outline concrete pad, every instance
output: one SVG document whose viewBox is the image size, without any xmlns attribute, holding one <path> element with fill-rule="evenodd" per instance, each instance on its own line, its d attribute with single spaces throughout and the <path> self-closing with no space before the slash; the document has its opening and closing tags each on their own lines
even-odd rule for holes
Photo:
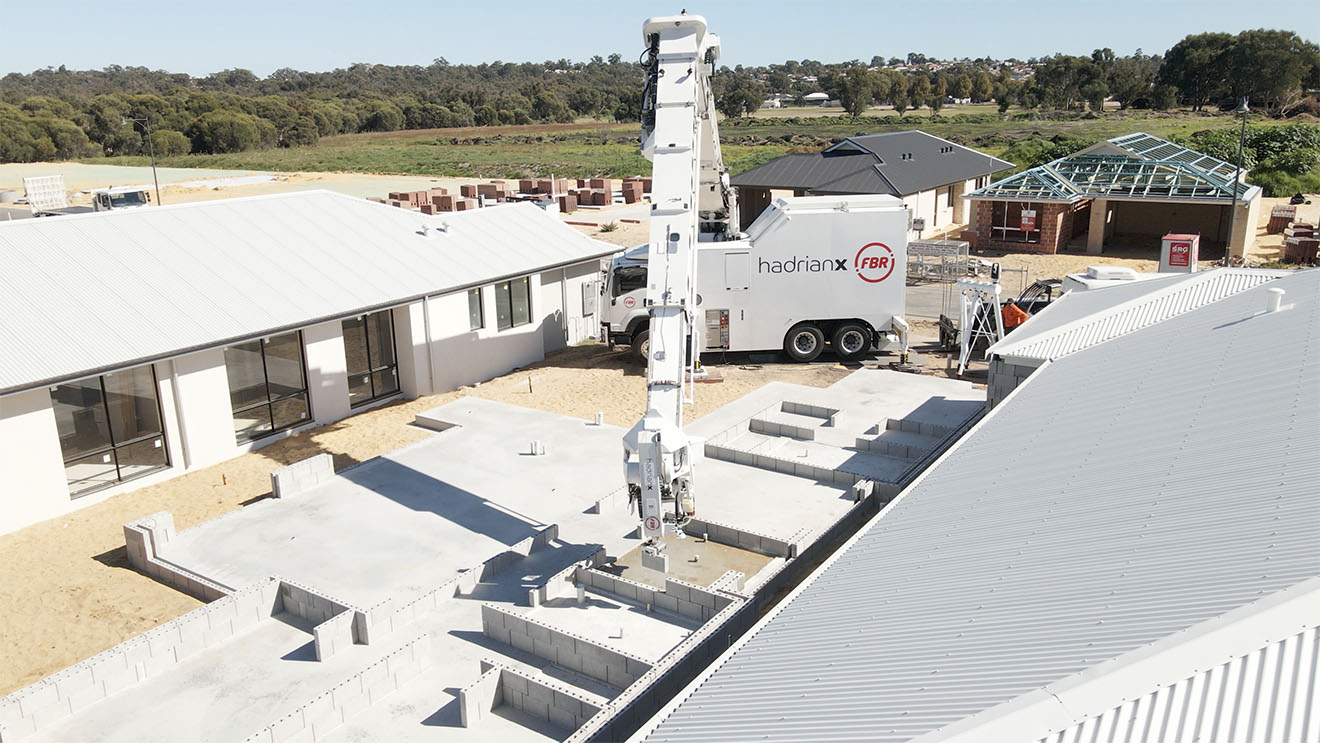
<svg viewBox="0 0 1320 743">
<path fill-rule="evenodd" d="M 105 743 L 166 743 L 183 740 L 203 742 L 243 740 L 282 713 L 304 703 L 352 672 L 368 654 L 366 648 L 349 647 L 326 662 L 315 662 L 311 646 L 312 636 L 299 620 L 280 615 L 291 623 L 272 618 L 220 645 L 183 662 L 168 673 L 150 679 L 95 704 L 37 734 L 36 741 L 79 743 L 93 740 Z"/>
<path fill-rule="evenodd" d="M 529 612 L 528 615 L 564 631 L 588 637 L 600 644 L 626 652 L 652 662 L 658 660 L 700 626 L 700 622 L 669 613 L 647 612 L 645 607 L 637 603 L 589 592 L 586 603 L 579 605 L 575 598 L 555 599 Z"/>
<path fill-rule="evenodd" d="M 700 534 L 690 534 L 682 540 L 675 535 L 666 535 L 663 539 L 669 559 L 669 571 L 668 575 L 642 566 L 640 546 L 621 556 L 612 564 L 600 566 L 600 570 L 661 589 L 665 589 L 665 578 L 669 577 L 706 587 L 729 570 L 740 571 L 750 578 L 772 562 L 773 558 L 762 554 L 719 543 L 705 541 Z"/>
<path fill-rule="evenodd" d="M 359 606 L 371 605 L 388 596 L 415 592 L 444 582 L 464 569 L 535 533 L 540 527 L 581 511 L 622 484 L 617 458 L 624 430 L 469 397 L 427 413 L 458 425 L 444 433 L 341 472 L 338 477 L 291 500 L 266 500 L 177 535 L 164 556 L 169 560 L 227 585 L 241 586 L 274 573 L 301 582 Z M 528 456 L 526 443 L 533 438 L 546 442 L 546 456 Z"/>
</svg>

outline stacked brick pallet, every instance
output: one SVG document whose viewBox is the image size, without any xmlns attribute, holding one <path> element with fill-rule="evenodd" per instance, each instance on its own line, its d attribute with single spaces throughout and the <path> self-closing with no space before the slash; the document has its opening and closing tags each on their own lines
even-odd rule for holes
<svg viewBox="0 0 1320 743">
<path fill-rule="evenodd" d="M 1277 205 L 1272 208 L 1269 220 L 1267 224 L 1267 234 L 1280 234 L 1296 219 L 1296 206 L 1290 205 Z"/>
<path fill-rule="evenodd" d="M 1317 231 L 1317 225 L 1301 222 L 1292 222 L 1283 230 L 1284 238 L 1282 249 L 1282 261 L 1289 263 L 1296 263 L 1313 264 L 1317 262 L 1318 253 L 1320 253 L 1320 235 Z"/>
</svg>

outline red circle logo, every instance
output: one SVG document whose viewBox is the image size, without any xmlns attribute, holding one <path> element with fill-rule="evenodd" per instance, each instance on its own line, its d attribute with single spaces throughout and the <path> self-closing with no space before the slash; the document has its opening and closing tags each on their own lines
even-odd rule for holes
<svg viewBox="0 0 1320 743">
<path fill-rule="evenodd" d="M 648 531 L 658 531 L 661 526 L 661 522 L 659 518 L 654 516 L 648 516 L 645 521 L 645 526 Z"/>
<path fill-rule="evenodd" d="M 630 309 L 635 307 L 636 302 L 634 297 L 629 296 L 624 299 L 623 303 L 626 308 Z"/>
<path fill-rule="evenodd" d="M 858 252 L 854 261 L 854 266 L 858 276 L 864 281 L 871 283 L 878 283 L 883 281 L 893 273 L 895 261 L 892 250 L 882 243 L 874 242 L 863 246 Z"/>
</svg>

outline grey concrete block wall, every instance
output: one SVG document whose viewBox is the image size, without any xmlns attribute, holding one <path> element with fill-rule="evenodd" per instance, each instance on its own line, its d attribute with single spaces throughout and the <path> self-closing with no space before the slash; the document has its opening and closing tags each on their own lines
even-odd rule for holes
<svg viewBox="0 0 1320 743">
<path fill-rule="evenodd" d="M 423 673 L 431 665 L 429 636 L 421 635 L 307 702 L 246 738 L 244 743 L 284 743 L 288 741 L 318 741 L 327 739 L 333 731 L 365 709 L 376 704 Z"/>
<path fill-rule="evenodd" d="M 627 687 L 648 670 L 652 664 L 642 658 L 605 646 L 587 638 L 555 628 L 534 618 L 517 614 L 491 604 L 482 604 L 482 629 L 488 637 L 550 661 L 556 664 L 619 688 Z"/>
<path fill-rule="evenodd" d="M 824 427 L 833 427 L 835 423 L 835 416 L 839 413 L 839 409 L 785 400 L 779 405 L 782 412 L 813 417 L 822 419 Z"/>
<path fill-rule="evenodd" d="M 272 495 L 277 498 L 291 497 L 300 494 L 327 482 L 334 477 L 333 458 L 329 453 L 322 453 L 271 472 Z"/>
<path fill-rule="evenodd" d="M 323 661 L 354 644 L 354 618 L 360 612 L 344 611 L 315 626 L 313 632 L 315 657 L 317 661 Z"/>
<path fill-rule="evenodd" d="M 509 667 L 499 668 L 500 678 L 500 688 L 499 695 L 503 703 L 539 719 L 544 719 L 561 728 L 574 732 L 600 711 L 602 707 L 593 700 L 567 686 L 536 678 Z"/>
<path fill-rule="evenodd" d="M 997 356 L 991 359 L 987 381 L 987 407 L 992 408 L 1001 402 L 1039 367 L 1022 364 L 1012 364 Z"/>
<path fill-rule="evenodd" d="M 162 511 L 123 525 L 127 555 L 130 563 L 134 568 L 158 581 L 203 601 L 214 601 L 233 592 L 232 588 L 206 578 L 173 563 L 162 557 L 161 553 L 176 534 L 171 512 Z"/>
<path fill-rule="evenodd" d="M 502 667 L 496 664 L 486 669 L 476 681 L 459 691 L 460 725 L 466 728 L 479 726 L 481 720 L 502 703 Z"/>
<path fill-rule="evenodd" d="M 789 541 L 707 520 L 694 518 L 684 528 L 685 533 L 694 536 L 703 535 L 712 541 L 771 556 L 789 558 L 796 556 L 797 546 Z"/>
<path fill-rule="evenodd" d="M 253 585 L 194 610 L 0 699 L 0 741 L 19 740 L 43 729 L 51 724 L 147 679 L 156 677 L 198 653 L 221 644 L 272 616 L 279 606 L 278 582 L 271 579 Z"/>
<path fill-rule="evenodd" d="M 317 590 L 286 580 L 281 579 L 279 587 L 283 610 L 315 624 L 319 624 L 352 609 L 347 603 L 332 598 Z"/>
</svg>

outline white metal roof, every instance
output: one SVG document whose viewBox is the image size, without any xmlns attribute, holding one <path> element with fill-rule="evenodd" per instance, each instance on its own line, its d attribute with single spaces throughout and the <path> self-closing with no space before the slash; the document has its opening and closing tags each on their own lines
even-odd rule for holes
<svg viewBox="0 0 1320 743">
<path fill-rule="evenodd" d="M 1229 268 L 1159 278 L 1135 283 L 1067 293 L 990 348 L 987 353 L 1011 359 L 1040 361 L 1059 358 L 1207 305 L 1229 296 L 1287 275 L 1287 271 Z"/>
<path fill-rule="evenodd" d="M 1162 743 L 1261 741 L 1320 741 L 1320 627 L 1312 626 L 1216 665 L 1208 666 L 1178 681 L 1129 700 L 1042 739 L 1037 743 L 1122 743 L 1128 741 L 1158 741 Z M 1312 613 L 1312 623 L 1320 619 Z"/>
<path fill-rule="evenodd" d="M 0 394 L 51 383 L 393 305 L 417 298 L 608 255 L 618 249 L 587 237 L 531 204 L 516 204 L 432 217 L 324 190 L 0 223 Z"/>
<path fill-rule="evenodd" d="M 939 732 L 1015 700 L 1047 696 L 1047 688 L 1072 676 L 1113 685 L 1119 699 L 1140 697 L 1156 689 L 1144 678 L 1108 673 L 1104 664 L 1266 601 L 1320 575 L 1320 271 L 1301 271 L 1049 363 L 1027 381 L 671 703 L 646 729 L 647 741 L 907 741 Z M 1037 740 L 1053 731 L 1025 725 L 975 740 Z M 1277 696 L 1275 711 L 1306 702 L 1274 678 L 1260 693 Z M 1268 287 L 1285 288 L 1285 310 L 1264 314 Z M 1218 652 L 1204 652 L 1202 669 L 1225 662 Z"/>
</svg>

